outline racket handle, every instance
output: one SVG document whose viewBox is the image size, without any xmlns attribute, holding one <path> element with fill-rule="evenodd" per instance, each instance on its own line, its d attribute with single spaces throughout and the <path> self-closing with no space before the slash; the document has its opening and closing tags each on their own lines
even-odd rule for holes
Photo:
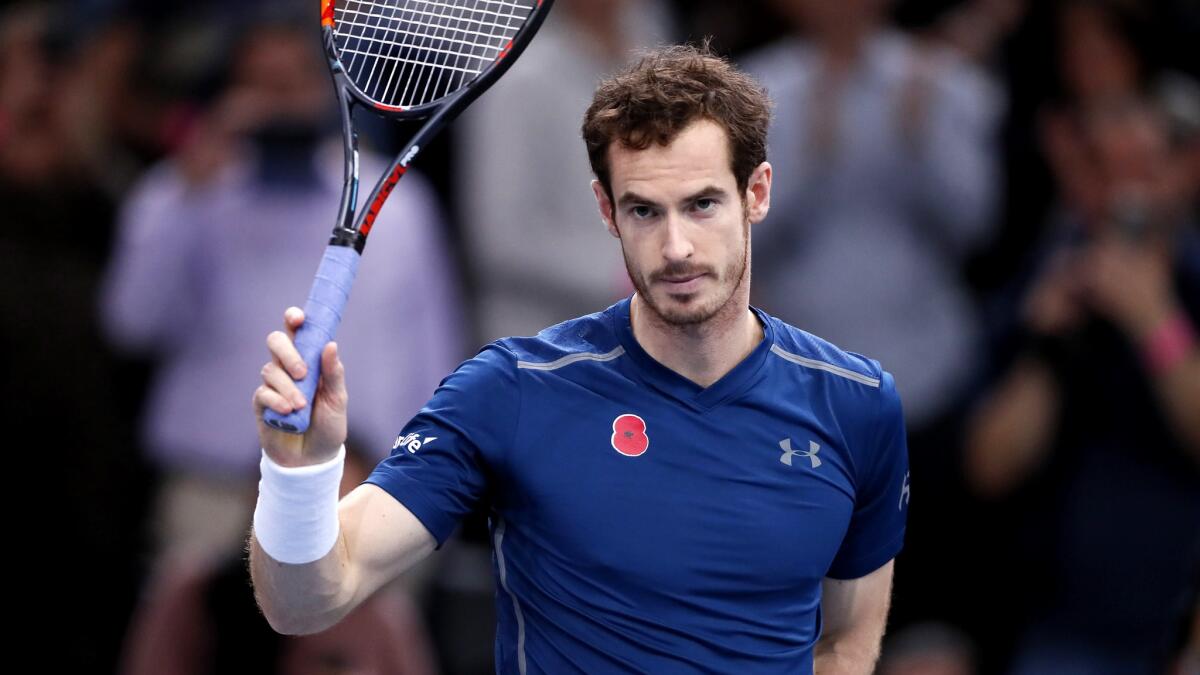
<svg viewBox="0 0 1200 675">
<path fill-rule="evenodd" d="M 307 367 L 305 377 L 296 382 L 308 405 L 285 415 L 268 408 L 264 410 L 263 420 L 272 427 L 291 433 L 302 434 L 308 429 L 320 372 L 320 356 L 326 344 L 332 340 L 339 324 L 362 256 L 352 247 L 331 244 L 326 248 L 304 309 L 305 318 L 295 337 L 294 344 Z"/>
</svg>

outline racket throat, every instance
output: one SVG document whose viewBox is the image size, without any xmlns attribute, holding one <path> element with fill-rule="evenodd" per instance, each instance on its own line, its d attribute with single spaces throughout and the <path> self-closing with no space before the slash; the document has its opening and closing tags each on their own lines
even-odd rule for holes
<svg viewBox="0 0 1200 675">
<path fill-rule="evenodd" d="M 365 245 L 366 237 L 364 234 L 356 230 L 344 227 L 338 227 L 334 229 L 328 244 L 336 246 L 351 247 L 360 254 L 362 253 Z"/>
</svg>

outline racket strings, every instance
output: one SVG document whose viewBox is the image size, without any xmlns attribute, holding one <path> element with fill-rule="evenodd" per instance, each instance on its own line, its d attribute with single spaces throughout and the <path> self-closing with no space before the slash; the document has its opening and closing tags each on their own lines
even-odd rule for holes
<svg viewBox="0 0 1200 675">
<path fill-rule="evenodd" d="M 360 92 L 373 101 L 386 106 L 408 108 L 432 102 L 462 88 L 501 55 L 535 8 L 537 0 L 344 0 L 335 6 L 334 39 L 343 68 Z"/>
</svg>

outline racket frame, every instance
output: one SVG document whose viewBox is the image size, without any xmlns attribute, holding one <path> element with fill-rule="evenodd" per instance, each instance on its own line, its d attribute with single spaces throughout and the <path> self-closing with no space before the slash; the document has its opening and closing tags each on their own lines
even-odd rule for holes
<svg viewBox="0 0 1200 675">
<path fill-rule="evenodd" d="M 554 0 L 537 0 L 528 17 L 491 64 L 452 93 L 430 102 L 406 108 L 375 102 L 359 88 L 346 71 L 337 51 L 335 5 L 338 0 L 322 0 L 322 39 L 339 102 L 345 152 L 344 187 L 335 227 L 329 243 L 333 245 L 350 246 L 361 254 L 367 237 L 384 203 L 415 157 L 438 133 L 507 71 L 524 50 L 549 13 Z M 362 106 L 381 116 L 398 121 L 414 121 L 427 120 L 395 157 L 364 203 L 365 211 L 357 213 L 360 175 L 358 140 L 352 117 L 355 106 Z"/>
</svg>

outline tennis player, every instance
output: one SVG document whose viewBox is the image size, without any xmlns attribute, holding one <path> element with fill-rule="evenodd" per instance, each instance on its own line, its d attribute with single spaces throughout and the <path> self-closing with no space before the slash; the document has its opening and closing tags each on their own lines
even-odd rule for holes
<svg viewBox="0 0 1200 675">
<path fill-rule="evenodd" d="M 497 594 L 496 666 L 499 673 L 810 673 L 870 673 L 877 657 L 889 603 L 893 557 L 901 550 L 909 493 L 904 423 L 893 379 L 878 362 L 841 349 L 750 306 L 750 231 L 769 211 L 772 168 L 765 160 L 769 101 L 755 81 L 700 48 L 670 47 L 652 53 L 598 87 L 583 124 L 601 219 L 620 244 L 636 293 L 603 311 L 545 329 L 535 337 L 499 339 L 447 376 L 426 406 L 400 432 L 391 455 L 339 503 L 336 496 L 345 449 L 347 398 L 335 343 L 326 346 L 310 431 L 299 437 L 260 424 L 262 478 L 251 540 L 251 566 L 258 600 L 270 624 L 281 633 L 306 634 L 331 626 L 385 583 L 445 542 L 461 517 L 483 499 L 490 509 Z M 293 383 L 305 369 L 289 338 L 304 317 L 289 307 L 283 331 L 267 337 L 272 359 L 254 396 L 255 413 L 306 405 Z"/>
</svg>

